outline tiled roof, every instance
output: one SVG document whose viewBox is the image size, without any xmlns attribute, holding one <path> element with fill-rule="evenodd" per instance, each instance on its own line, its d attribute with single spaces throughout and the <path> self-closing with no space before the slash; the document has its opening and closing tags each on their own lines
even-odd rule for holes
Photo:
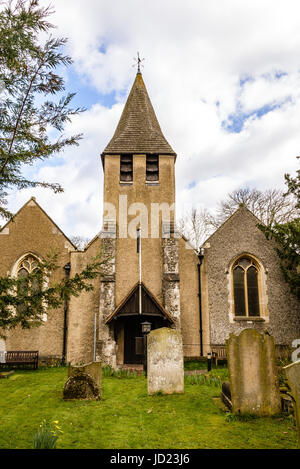
<svg viewBox="0 0 300 469">
<path fill-rule="evenodd" d="M 141 153 L 148 153 L 169 154 L 176 155 L 174 151 L 163 135 L 152 105 L 145 86 L 141 73 L 138 72 L 133 85 L 114 135 L 102 154 Z"/>
</svg>

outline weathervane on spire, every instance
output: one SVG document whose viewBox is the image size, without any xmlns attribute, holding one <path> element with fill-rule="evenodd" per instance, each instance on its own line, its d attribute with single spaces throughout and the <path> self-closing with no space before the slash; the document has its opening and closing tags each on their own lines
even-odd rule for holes
<svg viewBox="0 0 300 469">
<path fill-rule="evenodd" d="M 137 58 L 134 57 L 135 63 L 133 66 L 136 66 L 137 64 L 137 73 L 141 73 L 140 68 L 141 67 L 142 67 L 144 66 L 140 63 L 145 60 L 144 58 L 142 59 L 140 58 L 139 53 L 138 51 L 137 53 Z"/>
</svg>

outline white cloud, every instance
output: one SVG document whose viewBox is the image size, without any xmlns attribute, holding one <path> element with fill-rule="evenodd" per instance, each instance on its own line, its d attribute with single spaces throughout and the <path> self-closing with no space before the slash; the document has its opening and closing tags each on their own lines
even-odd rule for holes
<svg viewBox="0 0 300 469">
<path fill-rule="evenodd" d="M 241 95 L 241 102 L 244 112 L 250 112 L 260 108 L 266 105 L 279 105 L 291 97 L 296 101 L 299 99 L 300 89 L 300 73 L 293 73 L 289 75 L 284 75 L 277 79 L 275 75 L 260 76 L 246 83 L 243 88 Z"/>
<path fill-rule="evenodd" d="M 117 0 L 110 2 L 103 0 L 54 0 L 53 4 L 56 12 L 51 21 L 58 26 L 58 34 L 69 37 L 68 48 L 74 60 L 74 68 L 79 76 L 102 94 L 115 91 L 118 103 L 109 109 L 96 102 L 88 112 L 74 119 L 69 128 L 70 133 L 82 132 L 86 135 L 79 148 L 68 150 L 63 156 L 63 165 L 58 167 L 45 164 L 37 176 L 46 180 L 61 182 L 65 188 L 65 194 L 53 195 L 44 190 L 23 191 L 11 197 L 10 204 L 14 210 L 33 193 L 37 193 L 39 201 L 67 234 L 93 235 L 99 229 L 102 198 L 102 173 L 99 156 L 112 136 L 134 78 L 133 57 L 138 50 L 145 59 L 143 75 L 152 102 L 165 136 L 177 153 L 177 199 L 180 206 L 187 203 L 199 203 L 211 208 L 230 191 L 244 184 L 263 189 L 271 187 L 284 187 L 284 172 L 294 173 L 297 167 L 296 157 L 300 148 L 299 122 L 300 110 L 299 88 L 300 80 L 299 67 L 300 34 L 299 21 L 300 5 L 297 0 L 249 0 L 242 2 L 238 0 L 186 0 L 151 0 Z M 245 121 L 240 133 L 228 133 L 221 125 L 231 114 L 252 112 L 267 105 L 281 105 L 260 118 L 255 114 Z M 254 78 L 241 86 L 239 81 L 246 77 Z M 188 186 L 194 181 L 196 186 L 188 190 Z M 277 72 L 287 73 L 279 78 Z"/>
</svg>

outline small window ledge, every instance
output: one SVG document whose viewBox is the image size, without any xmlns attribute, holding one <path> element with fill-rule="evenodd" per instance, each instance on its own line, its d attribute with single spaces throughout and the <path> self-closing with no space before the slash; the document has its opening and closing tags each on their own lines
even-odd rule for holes
<svg viewBox="0 0 300 469">
<path fill-rule="evenodd" d="M 265 322 L 265 319 L 261 317 L 249 316 L 236 316 L 232 319 L 234 319 L 234 321 L 258 322 Z"/>
<path fill-rule="evenodd" d="M 131 186 L 133 183 L 133 181 L 120 181 L 120 185 L 123 186 Z"/>
<path fill-rule="evenodd" d="M 149 186 L 158 186 L 160 185 L 159 181 L 146 181 L 146 185 Z"/>
</svg>

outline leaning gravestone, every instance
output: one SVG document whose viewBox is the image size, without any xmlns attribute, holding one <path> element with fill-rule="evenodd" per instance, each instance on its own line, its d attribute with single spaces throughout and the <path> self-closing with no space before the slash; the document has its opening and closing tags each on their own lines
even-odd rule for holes
<svg viewBox="0 0 300 469">
<path fill-rule="evenodd" d="M 168 328 L 160 328 L 150 332 L 147 338 L 147 374 L 148 394 L 151 395 L 157 392 L 162 392 L 163 394 L 184 393 L 184 377 L 183 346 L 180 331 Z"/>
<path fill-rule="evenodd" d="M 296 421 L 298 430 L 299 443 L 300 445 L 300 360 L 283 368 L 285 372 L 292 395 L 294 399 L 294 405 Z"/>
<path fill-rule="evenodd" d="M 72 399 L 101 400 L 101 394 L 102 368 L 100 362 L 92 362 L 86 365 L 78 366 L 70 366 L 68 373 L 68 378 L 65 384 L 63 392 L 63 398 L 67 400 Z"/>
<path fill-rule="evenodd" d="M 239 336 L 232 334 L 226 342 L 230 383 L 230 390 L 232 406 L 232 412 L 236 414 L 255 414 L 259 416 L 268 415 L 275 415 L 281 411 L 281 405 L 278 375 L 275 360 L 275 350 L 274 339 L 266 331 L 262 334 L 253 329 L 246 329 L 241 332 Z"/>
</svg>

